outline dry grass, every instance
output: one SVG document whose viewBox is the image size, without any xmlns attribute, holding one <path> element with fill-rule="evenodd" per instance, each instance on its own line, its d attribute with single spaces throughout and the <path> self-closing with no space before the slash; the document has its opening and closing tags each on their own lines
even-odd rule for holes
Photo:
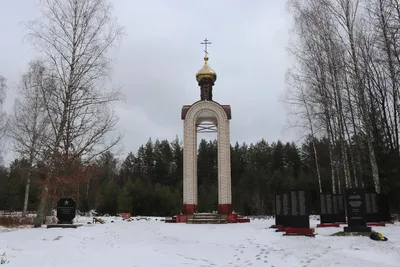
<svg viewBox="0 0 400 267">
<path fill-rule="evenodd" d="M 25 217 L 13 215 L 3 215 L 1 216 L 0 217 L 0 226 L 11 228 L 21 227 L 28 226 L 32 226 L 34 223 L 35 217 L 33 216 L 29 216 Z M 47 224 L 52 223 L 57 223 L 57 219 L 52 216 L 48 216 L 50 217 L 46 217 L 45 223 Z"/>
</svg>

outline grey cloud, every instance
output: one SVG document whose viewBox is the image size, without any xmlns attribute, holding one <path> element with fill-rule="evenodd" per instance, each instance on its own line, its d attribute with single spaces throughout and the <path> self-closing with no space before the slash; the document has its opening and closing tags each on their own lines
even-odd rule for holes
<svg viewBox="0 0 400 267">
<path fill-rule="evenodd" d="M 210 66 L 219 74 L 214 89 L 214 99 L 222 104 L 232 105 L 231 142 L 254 142 L 263 137 L 270 143 L 278 139 L 293 140 L 294 133 L 283 131 L 286 120 L 285 110 L 282 103 L 278 102 L 284 90 L 284 75 L 289 64 L 285 47 L 288 41 L 288 22 L 284 10 L 284 1 L 263 0 L 251 1 L 210 1 L 159 0 L 147 1 L 113 0 L 114 14 L 126 30 L 126 35 L 119 46 L 110 53 L 115 61 L 112 84 L 121 88 L 125 98 L 123 102 L 116 104 L 116 110 L 120 118 L 118 130 L 124 134 L 123 147 L 125 152 L 134 151 L 149 138 L 172 139 L 177 135 L 182 138 L 182 122 L 180 118 L 181 105 L 193 103 L 199 99 L 199 90 L 195 77 L 196 72 L 202 67 L 204 53 L 200 42 L 206 37 L 212 41 L 210 48 Z M 15 84 L 29 61 L 37 56 L 27 43 L 22 43 L 23 29 L 19 23 L 38 15 L 38 9 L 32 0 L 18 0 L 5 2 L 6 8 L 0 11 L 0 28 L 2 35 L 0 46 L 0 72 Z M 10 108 L 14 100 L 9 95 L 7 107 Z"/>
</svg>

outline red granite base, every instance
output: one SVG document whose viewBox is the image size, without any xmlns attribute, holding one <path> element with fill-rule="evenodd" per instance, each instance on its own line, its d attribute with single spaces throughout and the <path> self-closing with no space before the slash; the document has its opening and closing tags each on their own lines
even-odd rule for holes
<svg viewBox="0 0 400 267">
<path fill-rule="evenodd" d="M 188 214 L 186 215 L 196 213 L 197 209 L 197 205 L 195 204 L 183 204 L 183 214 Z"/>
<path fill-rule="evenodd" d="M 279 227 L 274 231 L 279 233 L 280 232 L 286 232 L 286 228 L 288 227 L 281 225 L 276 225 Z"/>
<path fill-rule="evenodd" d="M 238 223 L 250 223 L 250 218 L 239 217 L 238 219 Z"/>
<path fill-rule="evenodd" d="M 250 218 L 246 218 L 240 215 L 235 213 L 232 213 L 227 215 L 227 219 L 228 223 L 248 223 L 250 222 Z"/>
<path fill-rule="evenodd" d="M 238 214 L 228 214 L 228 215 L 227 219 L 228 223 L 238 223 Z"/>
<path fill-rule="evenodd" d="M 312 228 L 295 228 L 287 227 L 284 236 L 315 236 L 314 231 L 316 231 Z"/>
<path fill-rule="evenodd" d="M 232 205 L 230 204 L 219 204 L 218 207 L 218 213 L 221 214 L 232 214 Z"/>
<path fill-rule="evenodd" d="M 286 231 L 286 229 L 287 227 L 282 225 L 278 225 L 278 227 L 277 231 Z"/>
</svg>

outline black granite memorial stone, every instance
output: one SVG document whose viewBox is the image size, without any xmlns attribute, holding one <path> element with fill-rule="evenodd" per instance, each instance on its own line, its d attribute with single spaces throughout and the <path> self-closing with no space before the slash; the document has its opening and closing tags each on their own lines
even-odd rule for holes
<svg viewBox="0 0 400 267">
<path fill-rule="evenodd" d="M 58 224 L 72 224 L 72 220 L 75 218 L 76 214 L 76 203 L 74 199 L 70 198 L 61 198 L 57 203 L 57 212 Z"/>
<path fill-rule="evenodd" d="M 333 206 L 332 204 L 333 208 L 333 214 L 338 214 L 339 212 L 339 204 L 338 197 L 337 195 L 333 195 L 332 198 Z"/>
<path fill-rule="evenodd" d="M 325 194 L 320 194 L 320 205 L 321 205 L 320 209 L 320 213 L 321 215 L 329 213 L 327 211 L 327 206 L 326 201 L 327 195 Z"/>
<path fill-rule="evenodd" d="M 337 198 L 338 212 L 339 213 L 335 214 L 335 222 L 338 223 L 345 223 L 346 221 L 345 207 L 344 202 L 344 198 L 343 194 L 336 194 Z"/>
<path fill-rule="evenodd" d="M 388 194 L 378 194 L 378 207 L 380 215 L 381 221 L 382 222 L 391 222 L 392 220 L 390 213 L 389 197 Z"/>
<path fill-rule="evenodd" d="M 275 197 L 275 225 L 283 225 L 282 222 L 283 209 L 282 194 L 276 194 Z"/>
<path fill-rule="evenodd" d="M 292 218 L 291 213 L 291 208 L 292 204 L 291 202 L 290 193 L 289 192 L 285 192 L 281 194 L 282 196 L 282 218 L 281 225 L 283 225 L 285 227 L 290 227 L 291 225 Z"/>
<path fill-rule="evenodd" d="M 378 204 L 378 198 L 376 193 L 366 193 L 365 196 L 365 201 L 366 211 L 365 218 L 367 222 L 380 222 L 381 220 L 380 211 L 379 213 Z"/>
<path fill-rule="evenodd" d="M 306 192 L 303 190 L 291 190 L 289 193 L 291 205 L 291 223 L 290 227 L 295 228 L 310 228 L 309 215 L 309 211 L 307 205 L 307 199 Z"/>
<path fill-rule="evenodd" d="M 336 221 L 336 214 L 333 213 L 333 197 L 331 193 L 321 193 L 320 196 L 321 209 L 320 216 L 320 220 L 321 224 L 331 223 L 335 223 Z"/>
<path fill-rule="evenodd" d="M 344 232 L 371 232 L 371 227 L 367 227 L 367 223 L 365 218 L 366 208 L 366 203 L 365 192 L 363 188 L 349 188 L 345 190 L 345 198 L 347 213 L 348 223 L 348 227 L 344 227 Z"/>
</svg>

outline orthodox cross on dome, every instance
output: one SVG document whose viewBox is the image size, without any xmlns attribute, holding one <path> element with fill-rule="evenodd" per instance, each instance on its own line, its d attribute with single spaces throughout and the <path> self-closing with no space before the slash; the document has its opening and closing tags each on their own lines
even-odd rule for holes
<svg viewBox="0 0 400 267">
<path fill-rule="evenodd" d="M 205 45 L 205 51 L 204 49 L 205 55 L 206 58 L 208 55 L 208 45 L 211 44 L 213 44 L 206 38 L 205 37 L 204 42 L 200 43 Z"/>
</svg>

